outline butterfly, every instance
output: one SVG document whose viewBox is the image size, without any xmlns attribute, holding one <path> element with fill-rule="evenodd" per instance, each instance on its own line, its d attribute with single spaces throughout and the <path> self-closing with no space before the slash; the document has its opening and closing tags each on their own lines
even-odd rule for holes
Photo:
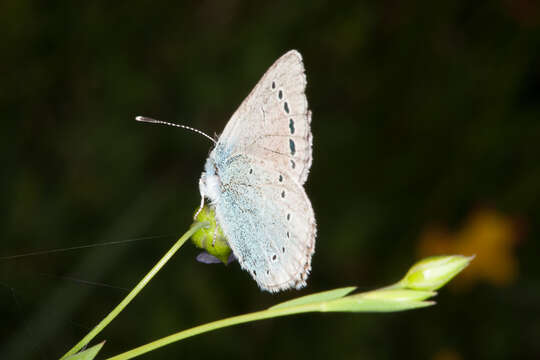
<svg viewBox="0 0 540 360">
<path fill-rule="evenodd" d="M 207 159 L 199 183 L 202 210 L 205 198 L 209 200 L 217 222 L 226 238 L 234 256 L 264 291 L 274 292 L 294 288 L 299 289 L 305 286 L 311 269 L 311 260 L 315 249 L 316 223 L 312 206 L 303 186 L 307 179 L 312 162 L 311 114 L 305 93 L 306 79 L 302 57 L 298 51 L 292 50 L 283 55 L 269 68 L 232 116 L 217 141 L 193 128 L 143 117 L 136 117 L 138 121 L 152 122 L 187 128 L 210 138 L 215 144 Z M 203 262 L 212 262 L 209 255 L 200 257 Z"/>
<path fill-rule="evenodd" d="M 199 182 L 201 198 L 208 198 L 215 211 L 217 222 L 222 229 L 234 254 L 243 269 L 250 273 L 261 289 L 271 292 L 304 287 L 311 268 L 311 259 L 315 249 L 316 223 L 312 206 L 303 186 L 307 179 L 312 162 L 312 150 L 311 115 L 305 93 L 306 79 L 302 57 L 298 51 L 291 50 L 279 58 L 267 71 L 229 120 L 207 160 Z"/>
</svg>

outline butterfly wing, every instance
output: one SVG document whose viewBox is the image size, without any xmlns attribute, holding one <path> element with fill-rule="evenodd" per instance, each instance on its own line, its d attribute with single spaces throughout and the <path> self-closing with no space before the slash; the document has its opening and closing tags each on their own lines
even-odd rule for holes
<svg viewBox="0 0 540 360">
<path fill-rule="evenodd" d="M 288 174 L 302 186 L 306 181 L 312 161 L 312 136 L 310 127 L 311 117 L 305 92 L 306 79 L 302 57 L 297 51 L 291 50 L 278 59 L 267 71 L 248 96 L 232 116 L 219 139 L 218 143 L 226 144 L 228 153 L 232 155 L 236 153 L 248 153 L 252 156 L 262 159 L 273 158 L 272 166 Z"/>
<path fill-rule="evenodd" d="M 209 196 L 216 211 L 216 217 L 226 236 L 231 247 L 241 266 L 249 272 L 262 289 L 274 292 L 294 287 L 303 288 L 311 267 L 311 258 L 314 251 L 316 231 L 316 224 L 311 204 L 302 186 L 306 181 L 312 160 L 312 138 L 310 126 L 311 116 L 305 94 L 306 79 L 301 55 L 293 49 L 281 57 L 271 66 L 231 118 L 219 139 L 207 162 L 202 180 L 201 194 Z"/>
<path fill-rule="evenodd" d="M 314 251 L 316 226 L 313 210 L 308 198 L 299 182 L 289 174 L 273 167 L 272 160 L 265 160 L 245 155 L 233 157 L 223 168 L 218 169 L 223 190 L 215 204 L 217 221 L 221 226 L 235 255 L 244 269 L 248 271 L 262 289 L 275 292 L 293 287 L 298 288 L 304 287 L 311 268 L 311 258 Z"/>
</svg>

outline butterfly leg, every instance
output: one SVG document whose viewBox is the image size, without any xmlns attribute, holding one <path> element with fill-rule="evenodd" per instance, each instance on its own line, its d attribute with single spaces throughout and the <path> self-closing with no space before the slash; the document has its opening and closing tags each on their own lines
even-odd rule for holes
<svg viewBox="0 0 540 360">
<path fill-rule="evenodd" d="M 195 221 L 197 217 L 203 208 L 204 206 L 204 197 L 205 197 L 203 193 L 202 178 L 199 181 L 199 186 L 201 194 L 201 200 L 200 205 L 197 211 L 194 216 Z"/>
</svg>

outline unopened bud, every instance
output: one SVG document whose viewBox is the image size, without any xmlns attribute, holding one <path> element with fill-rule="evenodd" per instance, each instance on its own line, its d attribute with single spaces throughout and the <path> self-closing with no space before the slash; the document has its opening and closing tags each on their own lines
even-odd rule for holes
<svg viewBox="0 0 540 360">
<path fill-rule="evenodd" d="M 399 283 L 402 287 L 410 289 L 432 291 L 436 290 L 443 286 L 466 267 L 475 256 L 468 257 L 460 255 L 452 255 L 450 256 L 435 256 L 424 259 L 412 266 L 404 278 Z"/>
<path fill-rule="evenodd" d="M 221 228 L 217 223 L 215 216 L 215 211 L 210 207 L 205 205 L 196 216 L 195 221 L 202 222 L 208 222 L 209 226 L 200 229 L 192 235 L 192 240 L 196 247 L 204 250 L 211 255 L 212 255 L 220 260 L 225 264 L 227 264 L 231 251 L 227 241 Z"/>
</svg>

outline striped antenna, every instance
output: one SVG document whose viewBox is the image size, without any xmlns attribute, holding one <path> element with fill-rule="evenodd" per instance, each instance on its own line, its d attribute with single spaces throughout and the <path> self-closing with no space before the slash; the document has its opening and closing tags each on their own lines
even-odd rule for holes
<svg viewBox="0 0 540 360">
<path fill-rule="evenodd" d="M 197 129 L 187 126 L 169 122 L 162 121 L 147 117 L 141 116 L 137 116 L 135 119 L 136 121 L 143 122 L 159 124 L 177 127 L 193 131 L 194 132 L 204 136 L 209 139 L 216 145 L 216 141 L 211 137 L 205 133 Z"/>
</svg>

